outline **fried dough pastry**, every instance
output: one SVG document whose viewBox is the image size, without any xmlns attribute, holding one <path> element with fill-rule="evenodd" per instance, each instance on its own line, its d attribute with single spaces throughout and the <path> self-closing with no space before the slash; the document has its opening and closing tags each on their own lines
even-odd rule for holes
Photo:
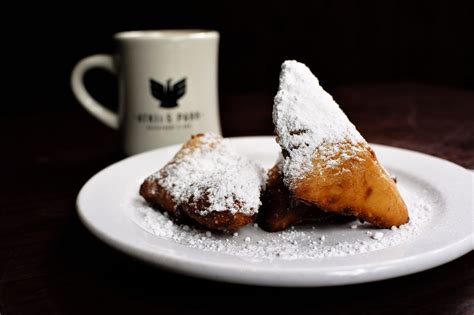
<svg viewBox="0 0 474 315">
<path fill-rule="evenodd" d="M 340 216 L 335 213 L 323 211 L 316 206 L 297 199 L 293 197 L 288 189 L 283 182 L 283 177 L 280 164 L 277 164 L 268 171 L 267 181 L 265 190 L 262 196 L 262 204 L 257 217 L 257 221 L 260 227 L 265 230 L 270 232 L 274 232 L 286 229 L 290 226 L 306 222 L 321 223 L 340 222 L 342 218 L 346 221 L 352 220 L 353 218 Z"/>
<path fill-rule="evenodd" d="M 284 158 L 282 168 L 284 184 L 293 196 L 327 211 L 355 216 L 382 228 L 401 225 L 408 222 L 408 210 L 392 179 L 378 161 L 374 152 L 328 93 L 322 89 L 317 79 L 305 65 L 294 61 L 285 61 L 282 66 L 279 89 L 274 101 L 273 118 L 278 142 L 281 147 Z"/>
<path fill-rule="evenodd" d="M 261 191 L 264 186 L 264 172 L 261 167 L 234 151 L 227 141 L 214 134 L 197 134 L 185 143 L 173 159 L 160 170 L 145 179 L 140 188 L 140 194 L 149 204 L 161 208 L 178 219 L 189 219 L 201 226 L 211 230 L 234 231 L 247 224 L 254 221 L 261 203 L 260 198 Z"/>
</svg>

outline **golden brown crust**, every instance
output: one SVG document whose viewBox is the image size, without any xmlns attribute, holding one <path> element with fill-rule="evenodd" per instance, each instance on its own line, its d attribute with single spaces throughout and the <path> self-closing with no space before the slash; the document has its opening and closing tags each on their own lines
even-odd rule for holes
<svg viewBox="0 0 474 315">
<path fill-rule="evenodd" d="M 202 196 L 190 198 L 187 203 L 181 204 L 178 208 L 180 212 L 185 213 L 187 216 L 208 229 L 232 232 L 254 221 L 257 215 L 247 215 L 240 213 L 233 214 L 229 211 L 209 212 L 203 213 L 201 209 L 206 209 L 209 203 L 207 194 Z"/>
<path fill-rule="evenodd" d="M 353 157 L 344 161 L 336 168 L 325 168 L 316 155 L 313 165 L 319 163 L 319 167 L 306 175 L 291 191 L 294 196 L 318 206 L 327 211 L 354 215 L 382 228 L 388 228 L 392 226 L 399 226 L 408 222 L 408 210 L 396 187 L 395 183 L 379 163 L 373 151 L 366 144 L 361 144 L 362 149 Z"/>
<path fill-rule="evenodd" d="M 188 216 L 202 226 L 208 228 L 206 229 L 230 232 L 235 231 L 244 226 L 254 221 L 257 215 L 250 216 L 239 213 L 233 214 L 228 211 L 212 212 L 206 215 L 200 215 L 193 211 L 185 210 Z"/>
<path fill-rule="evenodd" d="M 274 232 L 286 229 L 290 226 L 306 222 L 314 222 L 318 223 L 325 222 L 335 219 L 339 215 L 329 212 L 325 212 L 316 206 L 303 202 L 292 197 L 290 192 L 284 184 L 282 174 L 277 164 L 273 168 L 268 171 L 268 178 L 266 188 L 262 196 L 262 205 L 258 214 L 257 221 L 260 227 L 265 230 L 270 232 Z M 349 221 L 354 218 L 348 218 Z"/>
<path fill-rule="evenodd" d="M 149 178 L 148 178 L 141 184 L 139 192 L 142 197 L 152 206 L 158 206 L 172 215 L 177 218 L 179 218 L 183 215 L 176 206 L 168 192 L 159 185 L 158 180 Z"/>
<path fill-rule="evenodd" d="M 173 199 L 170 192 L 159 184 L 160 177 L 169 176 L 164 170 L 166 166 L 157 175 L 149 177 L 141 184 L 139 192 L 142 197 L 151 205 L 166 211 L 175 218 L 182 220 L 188 220 L 190 219 L 199 225 L 207 229 L 232 232 L 254 221 L 257 215 L 248 215 L 241 213 L 234 214 L 229 211 L 207 212 L 200 211 L 205 208 L 207 201 L 206 196 L 195 196 L 185 203 L 177 204 Z M 203 145 L 202 139 L 203 133 L 192 136 L 190 140 L 186 142 L 167 165 L 173 164 L 184 155 L 189 154 L 194 150 Z M 217 143 L 206 143 L 206 150 L 211 150 L 218 144 Z"/>
<path fill-rule="evenodd" d="M 190 218 L 203 227 L 212 230 L 216 230 L 232 232 L 254 221 L 257 215 L 247 215 L 239 213 L 233 214 L 229 211 L 213 212 L 202 214 L 199 211 L 200 207 L 200 203 L 188 203 L 177 206 L 170 197 L 169 193 L 158 184 L 158 180 L 147 179 L 142 184 L 140 188 L 140 194 L 150 205 L 159 207 L 164 210 L 177 219 L 183 219 Z"/>
</svg>

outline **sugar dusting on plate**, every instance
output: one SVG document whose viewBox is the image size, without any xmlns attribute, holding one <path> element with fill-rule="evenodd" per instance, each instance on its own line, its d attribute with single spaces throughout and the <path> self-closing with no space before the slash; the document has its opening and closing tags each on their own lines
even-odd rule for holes
<svg viewBox="0 0 474 315">
<path fill-rule="evenodd" d="M 231 255 L 254 260 L 283 259 L 288 260 L 346 256 L 366 253 L 387 248 L 401 244 L 417 237 L 432 219 L 434 202 L 427 197 L 429 195 L 399 187 L 410 210 L 410 222 L 398 228 L 386 229 L 376 229 L 367 223 L 356 221 L 345 224 L 333 225 L 300 226 L 280 232 L 268 233 L 251 224 L 233 234 L 211 233 L 185 225 L 178 224 L 167 216 L 149 207 L 138 196 L 126 206 L 133 212 L 134 221 L 145 230 L 157 236 L 182 245 L 205 251 Z M 358 228 L 352 228 L 355 224 Z"/>
</svg>

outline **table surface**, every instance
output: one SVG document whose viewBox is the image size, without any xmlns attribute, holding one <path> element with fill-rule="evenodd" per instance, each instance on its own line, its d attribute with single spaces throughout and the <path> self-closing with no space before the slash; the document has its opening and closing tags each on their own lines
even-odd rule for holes
<svg viewBox="0 0 474 315">
<path fill-rule="evenodd" d="M 269 313 L 325 313 L 404 314 L 408 313 L 435 314 L 474 314 L 474 252 L 470 253 L 450 263 L 428 271 L 395 279 L 350 286 L 302 289 L 255 287 L 213 282 L 178 275 L 143 264 L 110 248 L 90 234 L 79 221 L 75 209 L 75 198 L 82 185 L 99 170 L 122 158 L 116 133 L 101 125 L 78 107 L 74 112 L 12 114 L 1 116 L 2 130 L 0 137 L 4 150 L 2 155 L 3 165 L 2 197 L 0 203 L 0 314 L 84 314 L 107 313 L 116 314 L 155 313 L 240 314 L 261 308 Z M 341 106 L 368 141 L 416 150 L 444 158 L 468 168 L 474 168 L 474 92 L 446 87 L 407 83 L 339 87 L 332 91 Z M 272 134 L 271 117 L 272 94 L 262 93 L 221 97 L 221 113 L 224 136 Z"/>
</svg>

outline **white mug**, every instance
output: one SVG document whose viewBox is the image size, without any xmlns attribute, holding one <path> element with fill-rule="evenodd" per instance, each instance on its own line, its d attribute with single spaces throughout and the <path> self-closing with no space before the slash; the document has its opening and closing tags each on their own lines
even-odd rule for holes
<svg viewBox="0 0 474 315">
<path fill-rule="evenodd" d="M 117 45 L 117 55 L 94 55 L 83 59 L 74 68 L 71 78 L 72 89 L 79 102 L 93 115 L 109 127 L 120 130 L 123 149 L 129 155 L 164 146 L 183 142 L 187 140 L 191 134 L 206 132 L 221 133 L 219 120 L 217 70 L 219 33 L 215 31 L 201 30 L 159 30 L 155 31 L 134 31 L 117 33 L 114 37 Z M 114 113 L 97 102 L 87 91 L 83 83 L 84 74 L 91 68 L 102 68 L 118 75 L 119 87 L 119 100 L 118 113 Z"/>
</svg>

